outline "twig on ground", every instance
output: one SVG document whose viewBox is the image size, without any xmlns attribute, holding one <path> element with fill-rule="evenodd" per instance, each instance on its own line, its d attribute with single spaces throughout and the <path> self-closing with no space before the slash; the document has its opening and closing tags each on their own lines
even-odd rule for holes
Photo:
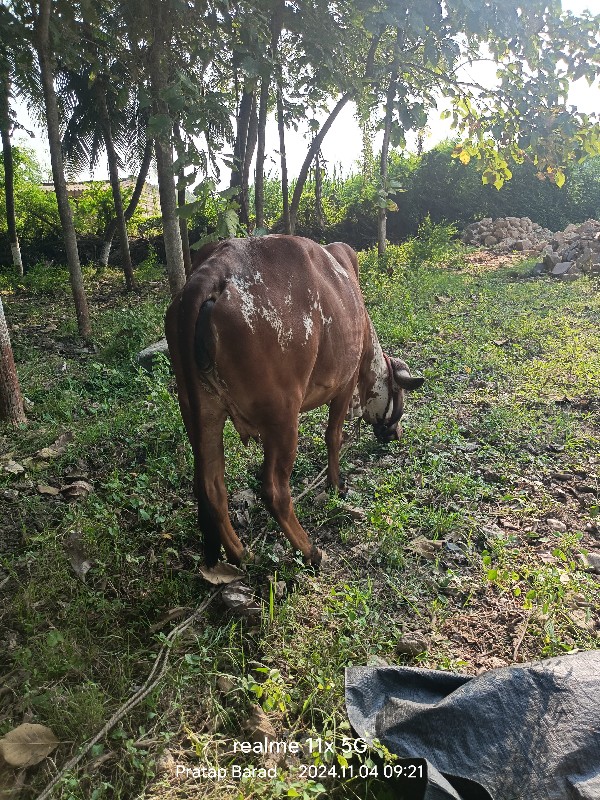
<svg viewBox="0 0 600 800">
<path fill-rule="evenodd" d="M 513 653 L 513 662 L 516 662 L 517 656 L 518 651 L 524 639 L 525 635 L 527 631 L 528 625 L 531 615 L 531 610 L 527 615 L 523 623 L 521 631 L 515 643 Z"/>
<path fill-rule="evenodd" d="M 66 763 L 58 773 L 38 796 L 37 800 L 45 800 L 49 798 L 53 789 L 66 773 L 76 768 L 94 746 L 128 713 L 144 699 L 158 684 L 167 670 L 173 641 L 201 616 L 223 587 L 213 590 L 194 612 L 169 633 L 157 655 L 154 665 L 143 686 L 126 701 L 115 713 L 95 736 L 86 744 L 81 752 Z"/>
<path fill-rule="evenodd" d="M 327 471 L 327 467 L 324 467 L 318 474 L 314 480 L 299 494 L 292 498 L 292 502 L 295 504 L 307 494 L 322 483 L 325 479 L 325 474 Z M 350 437 L 340 450 L 340 459 L 350 447 L 359 429 L 357 425 L 350 435 Z"/>
</svg>

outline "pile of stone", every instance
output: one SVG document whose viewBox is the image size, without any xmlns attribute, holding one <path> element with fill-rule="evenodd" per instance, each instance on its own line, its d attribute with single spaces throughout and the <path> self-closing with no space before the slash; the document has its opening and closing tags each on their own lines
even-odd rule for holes
<svg viewBox="0 0 600 800">
<path fill-rule="evenodd" d="M 578 225 L 570 223 L 564 231 L 555 233 L 541 251 L 542 261 L 533 269 L 539 273 L 545 272 L 556 277 L 571 279 L 587 274 L 600 274 L 600 221 L 590 219 Z"/>
<path fill-rule="evenodd" d="M 553 235 L 551 231 L 535 223 L 529 217 L 505 217 L 494 220 L 490 218 L 485 218 L 466 227 L 462 235 L 462 242 L 468 245 L 492 247 L 496 250 L 506 250 L 527 251 L 533 249 L 537 251 L 551 239 Z"/>
</svg>

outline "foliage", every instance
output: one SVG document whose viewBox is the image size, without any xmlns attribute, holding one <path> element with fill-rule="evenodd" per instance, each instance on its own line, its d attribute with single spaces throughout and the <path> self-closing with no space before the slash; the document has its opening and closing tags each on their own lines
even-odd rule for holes
<svg viewBox="0 0 600 800">
<path fill-rule="evenodd" d="M 528 216 L 535 222 L 552 230 L 562 230 L 569 223 L 600 217 L 600 157 L 588 159 L 567 169 L 565 185 L 561 188 L 547 181 L 540 181 L 535 167 L 528 163 L 515 166 L 512 179 L 499 192 L 492 186 L 482 183 L 480 171 L 474 163 L 464 164 L 452 158 L 455 143 L 443 142 L 419 157 L 392 152 L 390 156 L 390 175 L 403 186 L 403 191 L 391 195 L 397 207 L 388 217 L 388 239 L 397 242 L 416 236 L 429 217 L 433 225 L 454 225 L 460 229 L 472 221 L 487 216 Z M 371 246 L 375 240 L 378 183 L 372 175 L 361 173 L 340 174 L 335 166 L 330 174 L 326 174 L 323 180 L 324 227 L 316 226 L 314 181 L 307 181 L 300 208 L 298 233 L 323 242 L 346 241 L 358 250 Z M 265 181 L 266 219 L 269 226 L 276 226 L 281 214 L 282 201 L 278 180 Z M 429 240 L 429 233 L 425 230 L 422 240 Z"/>
<path fill-rule="evenodd" d="M 71 200 L 75 226 L 78 235 L 90 234 L 100 236 L 102 235 L 107 224 L 114 216 L 114 206 L 111 188 L 105 181 L 93 181 L 88 183 L 80 196 Z M 130 235 L 139 235 L 141 225 L 146 221 L 145 213 L 138 204 L 135 212 L 127 223 L 127 229 Z M 133 192 L 133 187 L 129 186 L 121 190 L 124 207 L 128 203 Z"/>
<path fill-rule="evenodd" d="M 43 173 L 34 151 L 25 146 L 13 146 L 13 155 L 15 167 L 15 196 L 17 231 L 26 263 L 30 265 L 43 260 L 55 260 L 61 256 L 62 250 L 60 221 L 55 193 L 42 188 Z M 76 229 L 78 236 L 101 236 L 107 222 L 114 214 L 112 194 L 109 186 L 104 181 L 89 183 L 79 197 L 70 199 Z M 148 230 L 147 219 L 139 205 L 128 223 L 128 230 L 131 235 L 137 235 Z M 0 263 L 12 263 L 8 244 L 6 218 L 0 215 Z M 0 162 L 0 208 L 4 203 L 4 168 Z M 122 193 L 126 204 L 134 189 L 128 186 Z"/>
</svg>

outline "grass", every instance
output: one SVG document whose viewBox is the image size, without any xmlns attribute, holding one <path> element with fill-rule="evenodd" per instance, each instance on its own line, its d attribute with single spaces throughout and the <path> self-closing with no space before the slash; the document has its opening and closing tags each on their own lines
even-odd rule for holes
<svg viewBox="0 0 600 800">
<path fill-rule="evenodd" d="M 372 253 L 361 255 L 364 293 L 383 346 L 426 376 L 424 389 L 409 399 L 402 444 L 383 449 L 365 428 L 344 459 L 348 497 L 313 490 L 298 503 L 299 518 L 330 557 L 318 575 L 305 569 L 259 503 L 243 504 L 241 490 L 258 491 L 259 446 L 243 447 L 230 424 L 225 432 L 233 520 L 258 556 L 246 579 L 263 605 L 259 618 L 238 617 L 217 601 L 171 648 L 171 668 L 159 687 L 97 745 L 81 770 L 66 777 L 53 795 L 61 800 L 133 798 L 269 798 L 278 796 L 383 798 L 402 795 L 402 789 L 371 778 L 332 779 L 326 771 L 347 757 L 367 775 L 374 753 L 347 753 L 343 737 L 352 737 L 344 711 L 344 667 L 384 661 L 474 673 L 508 663 L 598 647 L 599 578 L 583 568 L 582 553 L 598 548 L 598 465 L 600 461 L 600 296 L 597 279 L 569 283 L 527 277 L 530 264 L 483 263 L 453 250 L 450 261 L 409 267 L 416 245 L 388 253 L 392 276 L 381 274 Z M 164 279 L 153 261 L 139 270 L 140 293 L 123 296 L 119 274 L 86 275 L 94 323 L 94 346 L 78 341 L 64 274 L 34 270 L 21 285 L 5 277 L 0 282 L 21 382 L 30 406 L 28 427 L 0 430 L 0 670 L 6 690 L 0 693 L 0 736 L 26 719 L 50 726 L 62 744 L 54 755 L 59 768 L 147 678 L 167 631 L 206 597 L 191 485 L 191 458 L 166 361 L 147 374 L 136 366 L 134 353 L 160 336 L 167 299 Z M 231 763 L 234 741 L 248 739 L 247 720 L 257 702 L 267 714 L 279 740 L 323 739 L 335 743 L 335 754 L 315 751 L 279 761 L 276 778 L 248 774 L 241 780 L 176 776 L 174 763 L 211 770 Z M 325 464 L 324 409 L 303 417 L 292 493 L 299 494 Z M 94 491 L 71 502 L 38 493 L 38 483 L 60 488 L 74 476 L 90 482 Z M 54 774 L 47 760 L 29 771 L 24 798 L 34 797 Z M 64 452 L 49 460 L 35 456 L 67 430 L 73 435 Z M 19 476 L 2 470 L 7 454 L 26 468 Z M 421 536 L 440 544 L 423 556 L 414 540 Z M 265 766 L 259 757 L 237 756 L 234 764 Z M 92 565 L 83 581 L 74 568 L 85 559 Z M 409 640 L 423 643 L 411 656 L 401 644 Z"/>
</svg>

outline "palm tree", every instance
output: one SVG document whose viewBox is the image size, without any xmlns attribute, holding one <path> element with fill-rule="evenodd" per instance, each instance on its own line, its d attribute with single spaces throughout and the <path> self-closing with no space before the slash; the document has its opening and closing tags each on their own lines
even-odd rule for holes
<svg viewBox="0 0 600 800">
<path fill-rule="evenodd" d="M 71 209 L 68 198 L 61 145 L 59 110 L 54 82 L 55 74 L 57 43 L 50 33 L 50 17 L 52 12 L 53 0 L 40 0 L 33 12 L 33 24 L 32 37 L 40 68 L 40 77 L 43 93 L 53 178 L 63 233 L 72 290 L 80 335 L 88 338 L 91 333 L 91 324 L 79 258 L 76 235 Z"/>
<path fill-rule="evenodd" d="M 106 151 L 115 212 L 115 226 L 119 237 L 123 270 L 128 291 L 135 286 L 118 171 L 124 165 L 118 153 L 131 148 L 132 117 L 136 116 L 132 97 L 128 92 L 124 104 L 119 89 L 127 86 L 121 64 L 114 62 L 104 74 L 94 74 L 90 65 L 80 70 L 62 69 L 59 78 L 61 98 L 68 118 L 63 138 L 63 151 L 69 164 L 78 171 L 88 166 L 91 171 L 96 167 L 102 150 Z"/>
</svg>

